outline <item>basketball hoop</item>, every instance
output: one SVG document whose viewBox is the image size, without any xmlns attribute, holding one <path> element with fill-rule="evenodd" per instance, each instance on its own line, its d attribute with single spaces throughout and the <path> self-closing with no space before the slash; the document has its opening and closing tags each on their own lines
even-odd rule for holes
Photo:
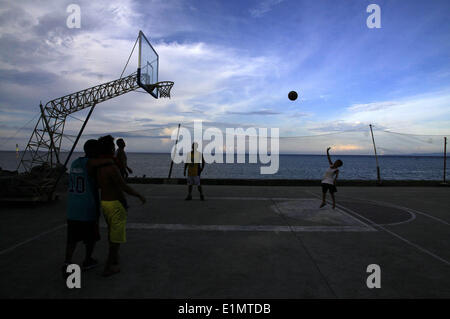
<svg viewBox="0 0 450 319">
<path fill-rule="evenodd" d="M 170 92 L 174 84 L 174 82 L 170 81 L 160 81 L 162 82 L 158 82 L 153 85 L 152 86 L 157 88 L 159 95 L 160 98 L 170 98 Z"/>
</svg>

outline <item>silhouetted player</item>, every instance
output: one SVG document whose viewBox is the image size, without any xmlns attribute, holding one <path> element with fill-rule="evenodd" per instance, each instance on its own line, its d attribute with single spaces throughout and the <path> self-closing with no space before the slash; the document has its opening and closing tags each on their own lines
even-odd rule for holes
<svg viewBox="0 0 450 319">
<path fill-rule="evenodd" d="M 334 193 L 337 192 L 336 183 L 339 173 L 338 167 L 342 167 L 343 163 L 340 159 L 337 160 L 333 163 L 329 154 L 331 147 L 327 147 L 327 158 L 329 162 L 330 166 L 325 173 L 322 182 L 321 180 L 322 192 L 322 202 L 320 207 L 326 206 L 326 194 L 329 190 L 332 200 L 332 208 L 335 209 L 335 197 Z"/>
<path fill-rule="evenodd" d="M 85 259 L 82 265 L 84 270 L 90 269 L 99 263 L 91 257 L 96 243 L 100 238 L 98 220 L 99 222 L 100 208 L 98 188 L 95 176 L 95 168 L 99 165 L 107 163 L 113 164 L 112 159 L 98 159 L 99 151 L 98 140 L 88 140 L 84 145 L 85 156 L 74 160 L 70 167 L 67 213 L 67 238 L 65 260 L 65 264 L 63 267 L 63 276 L 67 277 L 66 269 L 68 265 L 72 263 L 72 258 L 78 242 L 83 241 L 86 247 Z"/>
<path fill-rule="evenodd" d="M 197 185 L 201 200 L 204 200 L 204 196 L 202 190 L 200 182 L 200 175 L 203 170 L 205 165 L 205 161 L 203 157 L 202 153 L 198 152 L 198 144 L 194 142 L 192 145 L 192 150 L 187 156 L 186 161 L 184 167 L 184 176 L 186 176 L 186 169 L 188 169 L 187 183 L 188 187 L 188 195 L 185 200 L 192 200 L 192 191 L 193 185 Z"/>
<path fill-rule="evenodd" d="M 123 139 L 119 138 L 116 142 L 118 149 L 116 153 L 117 162 L 122 176 L 125 180 L 128 176 L 128 173 L 132 174 L 133 173 L 132 169 L 128 167 L 127 162 L 127 156 L 124 149 L 126 145 Z"/>
<path fill-rule="evenodd" d="M 119 250 L 120 244 L 126 242 L 126 225 L 127 217 L 126 204 L 124 192 L 130 195 L 138 197 L 145 204 L 145 198 L 125 183 L 117 166 L 113 164 L 99 166 L 97 170 L 98 181 L 101 191 L 101 208 L 108 226 L 109 250 L 108 258 L 103 275 L 108 276 L 112 275 L 120 271 L 119 262 Z M 115 151 L 114 138 L 109 135 L 99 138 L 99 144 L 100 154 L 105 157 L 113 158 Z"/>
</svg>

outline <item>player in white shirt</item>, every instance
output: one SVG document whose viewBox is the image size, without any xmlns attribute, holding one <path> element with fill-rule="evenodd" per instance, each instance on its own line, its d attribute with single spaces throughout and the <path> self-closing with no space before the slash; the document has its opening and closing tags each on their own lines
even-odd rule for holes
<svg viewBox="0 0 450 319">
<path fill-rule="evenodd" d="M 337 192 L 336 183 L 339 174 L 339 170 L 338 168 L 342 166 L 343 162 L 339 159 L 333 163 L 329 154 L 331 147 L 327 147 L 327 157 L 330 165 L 325 173 L 323 178 L 321 182 L 322 190 L 322 202 L 320 207 L 326 206 L 326 194 L 329 190 L 332 200 L 332 208 L 335 209 L 335 198 L 334 193 Z"/>
</svg>

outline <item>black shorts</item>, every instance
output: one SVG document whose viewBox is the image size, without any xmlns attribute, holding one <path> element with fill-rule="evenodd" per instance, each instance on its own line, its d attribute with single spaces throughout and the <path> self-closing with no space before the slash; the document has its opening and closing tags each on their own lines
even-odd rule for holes
<svg viewBox="0 0 450 319">
<path fill-rule="evenodd" d="M 90 243 L 94 243 L 100 240 L 99 225 L 98 221 L 87 221 L 67 220 L 67 241 L 71 243 L 76 243 L 82 240 L 86 244 Z"/>
<path fill-rule="evenodd" d="M 337 189 L 335 185 L 326 183 L 321 183 L 322 188 L 322 192 L 325 193 L 328 191 L 331 193 L 333 193 L 337 192 Z"/>
</svg>

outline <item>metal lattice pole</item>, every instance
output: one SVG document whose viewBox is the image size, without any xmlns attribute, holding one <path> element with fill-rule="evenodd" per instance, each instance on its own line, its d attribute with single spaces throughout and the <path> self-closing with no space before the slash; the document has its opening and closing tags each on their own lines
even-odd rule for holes
<svg viewBox="0 0 450 319">
<path fill-rule="evenodd" d="M 19 167 L 23 167 L 26 171 L 30 171 L 33 166 L 49 163 L 52 168 L 54 164 L 52 158 L 56 158 L 56 164 L 60 165 L 59 156 L 64 130 L 66 117 L 71 114 L 76 112 L 93 106 L 99 103 L 121 95 L 135 90 L 139 87 L 137 81 L 137 74 L 134 73 L 129 76 L 105 83 L 80 91 L 52 100 L 46 103 L 45 107 L 41 108 L 41 116 L 38 121 L 22 156 Z"/>
</svg>

